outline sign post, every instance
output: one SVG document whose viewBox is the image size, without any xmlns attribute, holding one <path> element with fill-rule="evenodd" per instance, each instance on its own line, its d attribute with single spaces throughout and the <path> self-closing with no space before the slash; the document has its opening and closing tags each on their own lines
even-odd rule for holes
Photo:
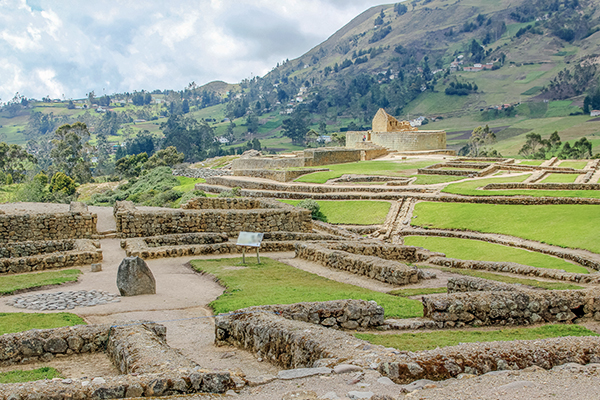
<svg viewBox="0 0 600 400">
<path fill-rule="evenodd" d="M 249 232 L 240 232 L 237 241 L 236 245 L 243 247 L 242 253 L 243 261 L 245 265 L 245 251 L 246 247 L 252 247 L 256 248 L 257 257 L 257 261 L 260 265 L 260 261 L 259 250 L 264 235 L 263 233 Z"/>
</svg>

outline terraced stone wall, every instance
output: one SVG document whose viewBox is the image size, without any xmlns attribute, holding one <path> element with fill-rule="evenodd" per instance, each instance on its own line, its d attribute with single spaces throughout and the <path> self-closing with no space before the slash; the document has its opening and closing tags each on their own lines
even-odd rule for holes
<svg viewBox="0 0 600 400">
<path fill-rule="evenodd" d="M 66 240 L 40 241 L 34 242 L 22 242 L 18 244 L 7 244 L 0 248 L 0 274 L 9 273 L 21 273 L 35 271 L 40 271 L 50 269 L 57 269 L 90 264 L 100 262 L 103 257 L 99 242 L 86 239 L 68 239 Z"/>
<path fill-rule="evenodd" d="M 378 257 L 354 254 L 344 251 L 334 250 L 319 244 L 306 244 L 300 243 L 295 246 L 296 257 L 320 264 L 327 267 L 347 271 L 359 275 L 363 275 L 384 282 L 397 285 L 405 285 L 411 283 L 417 283 L 419 280 L 419 270 L 415 267 L 410 266 L 396 261 L 386 260 Z"/>
<path fill-rule="evenodd" d="M 124 238 L 137 237 L 142 237 L 199 232 L 217 232 L 229 235 L 237 235 L 240 231 L 261 232 L 283 231 L 298 232 L 310 232 L 312 228 L 312 220 L 310 211 L 293 207 L 273 200 L 233 199 L 202 199 L 194 200 L 186 205 L 190 209 L 174 210 L 162 210 L 158 211 L 137 209 L 131 205 L 116 204 L 115 209 L 115 214 L 117 230 Z M 195 208 L 203 206 L 219 207 L 217 208 Z M 257 205 L 264 208 L 256 208 L 252 205 Z M 224 207 L 229 204 L 231 208 Z"/>
<path fill-rule="evenodd" d="M 485 279 L 466 276 L 461 277 L 452 277 L 448 279 L 447 285 L 448 293 L 472 292 L 483 291 L 516 291 L 530 289 L 519 285 L 514 285 L 501 282 L 492 281 Z"/>
<path fill-rule="evenodd" d="M 423 297 L 424 317 L 429 318 L 437 322 L 443 322 L 445 328 L 452 327 L 459 327 L 467 325 L 476 326 L 507 325 L 529 325 L 539 323 L 571 322 L 580 317 L 593 317 L 600 319 L 598 312 L 600 303 L 600 297 L 597 292 L 584 290 L 544 291 L 523 290 L 519 291 L 506 291 L 459 293 Z"/>
<path fill-rule="evenodd" d="M 542 190 L 600 190 L 600 184 L 578 183 L 491 183 L 483 187 L 483 190 L 500 190 L 519 189 Z"/>
<path fill-rule="evenodd" d="M 292 181 L 300 176 L 315 172 L 324 171 L 328 171 L 328 169 L 316 168 L 309 169 L 281 170 L 248 169 L 242 170 L 234 170 L 233 173 L 234 176 L 246 176 L 258 178 L 265 179 L 273 180 L 281 182 L 287 182 Z"/>
<path fill-rule="evenodd" d="M 0 243 L 12 243 L 28 241 L 41 241 L 71 239 L 79 239 L 83 238 L 90 239 L 97 235 L 96 225 L 97 221 L 97 215 L 87 212 L 65 212 L 63 213 L 43 213 L 11 214 L 0 214 Z"/>
</svg>

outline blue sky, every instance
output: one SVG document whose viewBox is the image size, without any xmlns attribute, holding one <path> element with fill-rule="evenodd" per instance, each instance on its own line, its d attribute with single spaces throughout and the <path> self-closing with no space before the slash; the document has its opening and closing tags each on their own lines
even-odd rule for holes
<svg viewBox="0 0 600 400">
<path fill-rule="evenodd" d="M 26 97 L 40 99 L 47 95 L 53 98 L 81 98 L 92 90 L 98 95 L 134 90 L 181 89 L 193 81 L 200 85 L 215 80 L 235 83 L 245 78 L 264 75 L 279 62 L 298 57 L 327 38 L 364 10 L 382 3 L 370 0 L 229 0 L 168 1 L 140 0 L 121 1 L 43 0 L 0 0 L 0 102 L 7 102 L 18 92 Z"/>
</svg>

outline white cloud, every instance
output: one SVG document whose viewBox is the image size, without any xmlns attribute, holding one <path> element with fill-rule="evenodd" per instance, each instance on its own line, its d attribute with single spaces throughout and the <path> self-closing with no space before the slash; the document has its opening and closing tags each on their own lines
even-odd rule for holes
<svg viewBox="0 0 600 400">
<path fill-rule="evenodd" d="M 192 81 L 201 84 L 214 80 L 237 82 L 251 75 L 264 75 L 279 61 L 296 58 L 324 40 L 361 12 L 378 3 L 372 0 L 205 0 L 191 2 L 182 0 L 160 1 L 108 1 L 84 2 L 77 0 L 0 0 L 0 98 L 6 101 L 17 91 L 28 97 L 40 98 L 46 95 L 58 98 L 63 94 L 68 98 L 84 97 L 87 92 L 108 93 L 146 89 L 180 89 Z"/>
</svg>

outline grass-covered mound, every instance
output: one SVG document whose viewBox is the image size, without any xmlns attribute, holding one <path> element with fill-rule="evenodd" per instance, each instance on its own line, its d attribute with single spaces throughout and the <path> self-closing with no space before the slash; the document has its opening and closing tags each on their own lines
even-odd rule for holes
<svg viewBox="0 0 600 400">
<path fill-rule="evenodd" d="M 152 169 L 148 171 L 143 175 L 137 178 L 132 178 L 126 183 L 121 185 L 115 189 L 99 194 L 92 195 L 89 205 L 105 205 L 112 206 L 117 201 L 128 200 L 141 205 L 147 206 L 178 207 L 182 201 L 182 197 L 187 193 L 193 191 L 195 183 L 204 182 L 204 179 L 197 179 L 182 177 L 176 177 L 172 175 L 171 168 L 165 166 Z M 196 196 L 204 194 L 197 192 Z"/>
<path fill-rule="evenodd" d="M 61 312 L 57 313 L 0 313 L 0 334 L 20 332 L 32 329 L 48 329 L 62 327 L 66 326 L 85 325 L 85 321 L 80 317 L 72 313 Z"/>
<path fill-rule="evenodd" d="M 600 253 L 600 243 L 597 239 L 600 235 L 600 207 L 596 205 L 501 205 L 457 203 L 422 202 L 416 203 L 412 225 L 433 228 L 469 230 L 483 232 L 505 234 L 564 247 L 586 249 L 596 253 Z"/>
<path fill-rule="evenodd" d="M 20 290 L 34 288 L 47 285 L 56 285 L 68 282 L 73 282 L 77 281 L 78 277 L 81 273 L 81 271 L 77 269 L 66 269 L 68 270 L 53 271 L 49 271 L 37 273 L 31 273 L 0 276 L 0 295 L 8 295 Z"/>
<path fill-rule="evenodd" d="M 300 302 L 323 301 L 347 299 L 375 300 L 379 306 L 384 307 L 386 317 L 405 318 L 418 317 L 422 316 L 422 306 L 420 301 L 401 298 L 330 280 L 301 270 L 265 257 L 261 258 L 261 265 L 247 257 L 247 264 L 243 265 L 240 258 L 229 258 L 206 260 L 194 260 L 190 262 L 195 270 L 215 275 L 221 284 L 227 288 L 226 292 L 210 304 L 216 313 L 228 312 L 251 306 L 278 304 L 288 304 Z"/>
<path fill-rule="evenodd" d="M 493 261 L 496 262 L 513 262 L 540 268 L 559 269 L 575 273 L 589 273 L 586 268 L 568 262 L 562 259 L 544 254 L 507 246 L 497 244 L 474 240 L 456 238 L 438 237 L 408 236 L 403 239 L 406 245 L 423 247 L 433 251 L 445 253 L 447 257 L 468 260 Z"/>
<path fill-rule="evenodd" d="M 457 345 L 463 343 L 522 340 L 530 340 L 571 336 L 598 336 L 598 334 L 584 327 L 575 325 L 562 325 L 556 324 L 530 328 L 522 328 L 478 331 L 474 330 L 460 330 L 395 334 L 354 334 L 357 338 L 365 340 L 371 343 L 404 351 L 420 351 Z"/>
</svg>

